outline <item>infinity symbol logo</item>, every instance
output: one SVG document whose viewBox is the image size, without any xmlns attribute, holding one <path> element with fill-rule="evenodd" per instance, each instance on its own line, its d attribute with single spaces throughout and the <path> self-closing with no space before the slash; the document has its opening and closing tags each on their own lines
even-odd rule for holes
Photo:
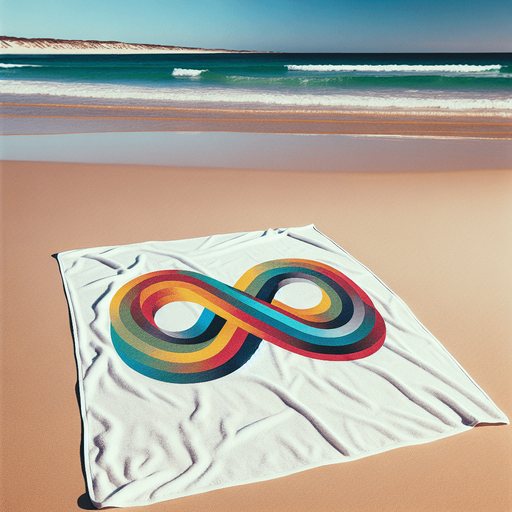
<svg viewBox="0 0 512 512">
<path fill-rule="evenodd" d="M 386 332 L 384 321 L 365 292 L 338 270 L 318 262 L 300 259 L 283 259 L 266 262 L 249 269 L 233 287 L 196 272 L 176 270 L 158 271 L 143 275 L 127 283 L 113 297 L 110 308 L 112 342 L 119 355 L 128 366 L 144 375 L 162 381 L 176 383 L 193 383 L 209 381 L 225 376 L 243 366 L 255 352 L 263 339 L 292 352 L 308 357 L 322 360 L 343 361 L 364 358 L 376 352 L 384 343 Z M 159 308 L 173 301 L 186 301 L 196 303 L 205 308 L 192 328 L 177 332 L 167 332 L 157 327 L 154 317 Z M 305 309 L 293 308 L 273 299 L 280 287 L 298 280 L 307 280 L 321 288 L 322 299 L 316 307 Z"/>
</svg>

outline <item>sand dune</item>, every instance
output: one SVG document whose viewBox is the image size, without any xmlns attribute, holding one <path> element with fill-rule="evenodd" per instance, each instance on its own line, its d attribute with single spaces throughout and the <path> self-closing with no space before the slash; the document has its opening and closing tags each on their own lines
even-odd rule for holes
<svg viewBox="0 0 512 512">
<path fill-rule="evenodd" d="M 106 54 L 137 53 L 229 53 L 235 51 L 220 49 L 212 49 L 194 48 L 148 44 L 127 43 L 114 41 L 76 40 L 51 39 L 47 38 L 36 38 L 30 39 L 4 36 L 0 36 L 0 54 L 54 54 L 58 53 L 71 54 L 83 54 L 91 53 L 98 54 L 102 53 Z"/>
</svg>

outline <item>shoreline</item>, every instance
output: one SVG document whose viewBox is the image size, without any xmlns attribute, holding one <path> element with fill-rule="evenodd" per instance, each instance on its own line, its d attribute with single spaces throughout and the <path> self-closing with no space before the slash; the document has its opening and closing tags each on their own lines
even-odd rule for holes
<svg viewBox="0 0 512 512">
<path fill-rule="evenodd" d="M 96 100 L 98 104 L 80 104 L 71 102 L 77 97 L 56 97 L 56 101 L 37 102 L 21 101 L 0 102 L 0 106 L 13 107 L 41 107 L 88 109 L 103 109 L 145 111 L 167 111 L 227 113 L 311 115 L 346 115 L 363 116 L 368 115 L 391 116 L 440 117 L 453 117 L 512 118 L 512 111 L 470 110 L 463 110 L 407 108 L 377 108 L 371 109 L 352 107 L 334 108 L 330 109 L 323 107 L 313 108 L 298 107 L 294 108 L 270 107 L 238 108 L 234 107 L 226 108 L 211 106 L 195 107 L 160 105 L 132 105 L 116 103 L 110 103 L 106 100 Z M 15 99 L 16 95 L 8 93 L 3 97 Z M 213 105 L 205 100 L 204 105 Z M 179 100 L 171 103 L 180 104 Z M 71 103 L 64 103 L 68 99 Z M 145 103 L 158 103 L 145 101 Z"/>
<path fill-rule="evenodd" d="M 5 102 L 0 103 L 0 119 L 4 119 L 2 135 L 7 135 L 127 131 L 131 132 L 154 131 L 212 131 L 270 133 L 380 135 L 423 137 L 478 138 L 512 140 L 512 113 L 434 111 L 388 110 L 375 111 L 308 109 L 268 109 L 256 107 L 244 109 L 238 108 L 221 108 L 215 105 L 196 107 L 181 105 L 122 105 L 109 102 L 95 102 L 91 104 L 79 104 L 67 103 L 61 98 L 48 102 L 21 101 L 13 95 L 4 95 Z"/>
</svg>

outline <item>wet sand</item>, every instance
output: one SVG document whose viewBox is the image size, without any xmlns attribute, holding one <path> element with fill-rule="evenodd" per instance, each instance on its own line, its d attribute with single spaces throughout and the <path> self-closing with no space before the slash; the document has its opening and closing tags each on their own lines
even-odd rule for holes
<svg viewBox="0 0 512 512">
<path fill-rule="evenodd" d="M 67 306 L 54 253 L 79 248 L 185 238 L 220 233 L 313 224 L 368 267 L 408 304 L 422 323 L 433 333 L 502 410 L 512 419 L 512 236 L 512 170 L 465 170 L 438 172 L 415 172 L 415 155 L 409 155 L 410 172 L 382 173 L 222 169 L 133 165 L 106 165 L 13 161 L 1 161 L 2 224 L 3 318 L 1 370 L 2 386 L 2 511 L 68 512 L 89 507 L 80 464 L 81 423 L 75 392 L 76 372 Z M 280 479 L 160 503 L 135 510 L 182 512 L 201 510 L 216 512 L 344 510 L 390 512 L 475 510 L 481 512 L 502 512 L 512 509 L 510 426 L 481 427 L 437 442 L 395 450 L 353 462 L 315 469 Z"/>
<path fill-rule="evenodd" d="M 418 109 L 414 111 L 387 109 L 373 112 L 352 110 L 338 111 L 313 110 L 267 110 L 259 108 L 238 110 L 233 108 L 225 109 L 213 106 L 202 108 L 159 106 L 141 106 L 112 104 L 108 102 L 78 105 L 70 100 L 66 103 L 47 103 L 26 101 L 22 103 L 6 94 L 4 103 L 0 103 L 1 134 L 23 134 L 143 131 L 205 131 L 327 134 L 353 134 L 475 138 L 512 139 L 512 119 L 509 114 L 499 115 L 476 111 L 471 114 L 464 112 L 449 112 L 434 109 L 422 112 Z"/>
<path fill-rule="evenodd" d="M 233 169 L 350 172 L 409 172 L 459 170 L 497 170 L 509 167 L 512 160 L 512 140 L 498 139 L 407 137 L 390 135 L 290 134 L 205 131 L 197 132 L 154 132 L 144 131 L 29 135 L 15 135 L 0 137 L 0 153 L 2 159 L 9 160 L 110 164 L 129 164 Z"/>
</svg>

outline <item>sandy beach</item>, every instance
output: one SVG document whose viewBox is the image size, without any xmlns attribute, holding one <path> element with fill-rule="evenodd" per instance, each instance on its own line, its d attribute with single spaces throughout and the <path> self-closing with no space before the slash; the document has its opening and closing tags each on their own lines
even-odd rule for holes
<svg viewBox="0 0 512 512">
<path fill-rule="evenodd" d="M 487 99 L 477 98 L 471 109 L 459 109 L 460 98 L 448 96 L 451 108 L 393 107 L 396 98 L 377 109 L 379 91 L 365 107 L 326 108 L 319 104 L 299 105 L 325 96 L 306 95 L 309 89 L 283 90 L 299 103 L 280 105 L 281 93 L 250 85 L 242 90 L 232 85 L 239 80 L 212 59 L 192 65 L 185 58 L 173 64 L 152 60 L 156 83 L 147 82 L 142 93 L 131 81 L 138 72 L 137 62 L 121 56 L 116 76 L 128 77 L 119 86 L 81 83 L 78 77 L 88 81 L 87 59 L 70 60 L 69 68 L 52 67 L 57 61 L 47 60 L 5 64 L 6 73 L 25 73 L 24 79 L 10 83 L 0 103 L 0 140 L 3 250 L 2 415 L 2 459 L 16 464 L 2 464 L 2 509 L 62 512 L 93 508 L 87 496 L 80 460 L 81 422 L 75 387 L 77 377 L 67 304 L 54 254 L 69 250 L 313 224 L 371 270 L 402 299 L 506 415 L 511 419 L 512 305 L 512 120 L 509 109 L 485 108 Z M 220 490 L 139 508 L 164 512 L 204 509 L 212 512 L 340 510 L 340 496 L 345 510 L 393 512 L 477 510 L 481 512 L 505 511 L 512 508 L 510 426 L 479 428 L 432 443 L 399 449 L 353 462 L 323 467 L 271 481 Z M 274 65 L 256 73 L 257 83 L 265 82 L 270 68 L 278 82 L 288 67 Z M 162 87 L 172 84 L 185 100 L 158 99 Z M 103 76 L 110 76 L 110 67 L 100 58 L 95 61 Z M 65 70 L 63 82 L 53 81 L 54 69 Z M 190 100 L 198 90 L 205 91 L 201 101 Z M 47 82 L 34 82 L 41 74 L 48 73 Z"/>
<path fill-rule="evenodd" d="M 80 464 L 81 421 L 75 393 L 76 372 L 67 306 L 54 253 L 72 249 L 156 240 L 171 240 L 212 234 L 304 225 L 312 223 L 380 277 L 405 303 L 510 418 L 512 414 L 510 366 L 512 362 L 512 265 L 512 168 L 449 171 L 449 158 L 443 172 L 417 172 L 413 154 L 408 172 L 336 172 L 163 166 L 12 161 L 1 161 L 2 183 L 3 278 L 2 387 L 3 510 L 73 511 L 90 508 Z M 480 428 L 433 443 L 404 448 L 352 462 L 312 470 L 276 480 L 227 489 L 139 508 L 150 511 L 282 511 L 338 510 L 395 512 L 476 510 L 493 512 L 510 510 L 512 504 L 510 426 Z M 482 130 L 476 125 L 467 130 Z"/>
<path fill-rule="evenodd" d="M 298 2 L 24 2 L 2 4 L 0 46 L 0 512 L 77 512 L 102 507 L 148 512 L 512 512 L 512 102 L 511 3 L 492 1 L 468 7 L 461 2 L 386 3 L 317 1 L 314 6 Z"/>
</svg>

